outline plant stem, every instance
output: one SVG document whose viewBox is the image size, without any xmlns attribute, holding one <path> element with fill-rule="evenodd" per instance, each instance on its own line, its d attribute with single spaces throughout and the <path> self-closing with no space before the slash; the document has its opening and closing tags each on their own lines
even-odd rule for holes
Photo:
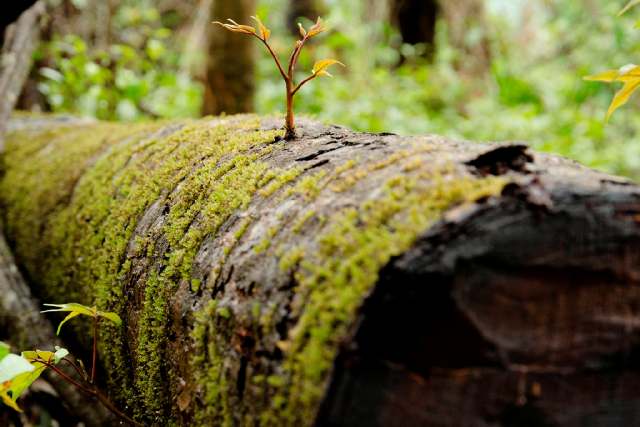
<svg viewBox="0 0 640 427">
<path fill-rule="evenodd" d="M 58 375 L 65 381 L 75 387 L 82 392 L 97 399 L 110 411 L 115 415 L 131 425 L 138 426 L 144 426 L 140 423 L 139 423 L 128 416 L 120 410 L 110 401 L 108 397 L 101 393 L 94 384 L 83 385 L 69 376 L 54 365 L 49 362 L 42 360 L 38 360 L 38 361 L 54 371 Z"/>
<path fill-rule="evenodd" d="M 94 316 L 93 340 L 92 361 L 91 376 L 90 383 L 93 384 L 95 383 L 96 370 L 97 352 L 98 327 L 99 318 Z"/>
<path fill-rule="evenodd" d="M 316 73 L 311 75 L 299 83 L 293 91 L 292 94 L 294 95 L 307 83 L 317 77 Z"/>
<path fill-rule="evenodd" d="M 86 372 L 83 372 L 74 362 L 69 359 L 65 357 L 65 358 L 61 359 L 66 362 L 71 366 L 73 367 L 73 368 L 79 376 L 85 380 L 87 379 L 87 377 Z"/>
<path fill-rule="evenodd" d="M 296 138 L 295 123 L 293 106 L 294 98 L 294 93 L 292 87 L 293 86 L 291 81 L 286 81 L 286 109 L 285 130 L 285 134 L 284 139 L 288 141 L 292 140 Z"/>
</svg>

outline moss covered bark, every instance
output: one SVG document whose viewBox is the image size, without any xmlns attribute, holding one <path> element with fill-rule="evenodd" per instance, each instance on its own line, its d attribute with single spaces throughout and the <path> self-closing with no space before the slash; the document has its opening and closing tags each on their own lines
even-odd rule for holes
<svg viewBox="0 0 640 427">
<path fill-rule="evenodd" d="M 22 126 L 7 138 L 6 172 L 0 183 L 4 224 L 19 260 L 39 297 L 48 302 L 75 301 L 118 312 L 125 320 L 121 329 L 105 328 L 101 333 L 100 359 L 109 393 L 142 422 L 166 425 L 311 425 L 328 386 L 332 366 L 346 338 L 352 334 L 358 311 L 378 281 L 379 271 L 394 257 L 402 254 L 452 207 L 484 200 L 500 194 L 508 179 L 473 175 L 461 161 L 487 148 L 466 146 L 463 150 L 437 139 L 355 134 L 343 129 L 303 124 L 303 137 L 294 143 L 273 142 L 280 133 L 273 121 L 249 115 L 186 122 L 127 125 L 107 123 L 67 123 L 56 120 L 20 118 Z"/>
</svg>

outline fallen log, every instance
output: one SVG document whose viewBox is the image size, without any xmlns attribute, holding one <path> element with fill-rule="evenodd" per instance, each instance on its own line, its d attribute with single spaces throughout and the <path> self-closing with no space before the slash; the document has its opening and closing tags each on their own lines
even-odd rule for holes
<svg viewBox="0 0 640 427">
<path fill-rule="evenodd" d="M 150 425 L 524 425 L 581 425 L 587 417 L 615 425 L 632 425 L 640 416 L 640 386 L 636 354 L 640 333 L 640 188 L 627 180 L 592 171 L 566 159 L 533 152 L 519 144 L 476 144 L 439 138 L 355 133 L 343 128 L 303 121 L 300 140 L 283 143 L 277 121 L 253 116 L 236 116 L 169 123 L 117 124 L 44 117 L 15 117 L 10 125 L 0 190 L 5 231 L 34 294 L 44 302 L 80 302 L 120 313 L 123 327 L 101 329 L 99 350 L 102 380 L 111 397 L 140 421 Z M 81 325 L 62 338 L 77 342 L 77 353 L 89 342 Z"/>
</svg>

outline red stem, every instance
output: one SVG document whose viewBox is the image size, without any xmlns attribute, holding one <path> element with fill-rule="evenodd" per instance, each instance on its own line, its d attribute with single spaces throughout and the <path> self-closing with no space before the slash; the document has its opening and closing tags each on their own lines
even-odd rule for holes
<svg viewBox="0 0 640 427">
<path fill-rule="evenodd" d="M 37 360 L 41 363 L 50 368 L 64 380 L 86 394 L 96 398 L 109 410 L 114 414 L 130 424 L 137 426 L 142 426 L 142 424 L 137 422 L 118 409 L 114 404 L 93 385 L 91 384 L 87 387 L 79 383 L 52 364 L 43 360 Z"/>
<path fill-rule="evenodd" d="M 96 370 L 97 352 L 98 327 L 99 319 L 97 315 L 94 319 L 93 338 L 92 362 L 91 374 L 91 378 L 90 383 L 93 384 L 95 383 Z"/>
<path fill-rule="evenodd" d="M 293 91 L 292 94 L 294 95 L 307 83 L 317 77 L 316 73 L 311 75 L 299 83 Z"/>
<path fill-rule="evenodd" d="M 86 373 L 81 370 L 74 362 L 69 359 L 65 357 L 65 358 L 61 359 L 66 362 L 71 366 L 72 366 L 78 375 L 82 378 L 86 380 Z"/>
</svg>

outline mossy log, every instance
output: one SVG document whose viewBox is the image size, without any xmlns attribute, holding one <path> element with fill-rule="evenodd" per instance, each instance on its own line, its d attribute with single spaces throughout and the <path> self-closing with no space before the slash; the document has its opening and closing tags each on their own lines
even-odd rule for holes
<svg viewBox="0 0 640 427">
<path fill-rule="evenodd" d="M 633 425 L 640 417 L 640 378 L 637 351 L 640 333 L 640 188 L 628 181 L 589 170 L 566 159 L 530 152 L 525 146 L 467 143 L 439 138 L 355 133 L 347 129 L 303 121 L 298 141 L 280 142 L 279 121 L 253 116 L 236 116 L 169 123 L 115 124 L 46 117 L 17 117 L 11 121 L 0 188 L 4 228 L 34 294 L 43 301 L 93 304 L 122 315 L 124 326 L 101 328 L 99 354 L 104 386 L 119 405 L 147 425 L 525 425 L 602 425 Z M 86 349 L 86 330 L 79 320 L 62 337 Z"/>
</svg>

